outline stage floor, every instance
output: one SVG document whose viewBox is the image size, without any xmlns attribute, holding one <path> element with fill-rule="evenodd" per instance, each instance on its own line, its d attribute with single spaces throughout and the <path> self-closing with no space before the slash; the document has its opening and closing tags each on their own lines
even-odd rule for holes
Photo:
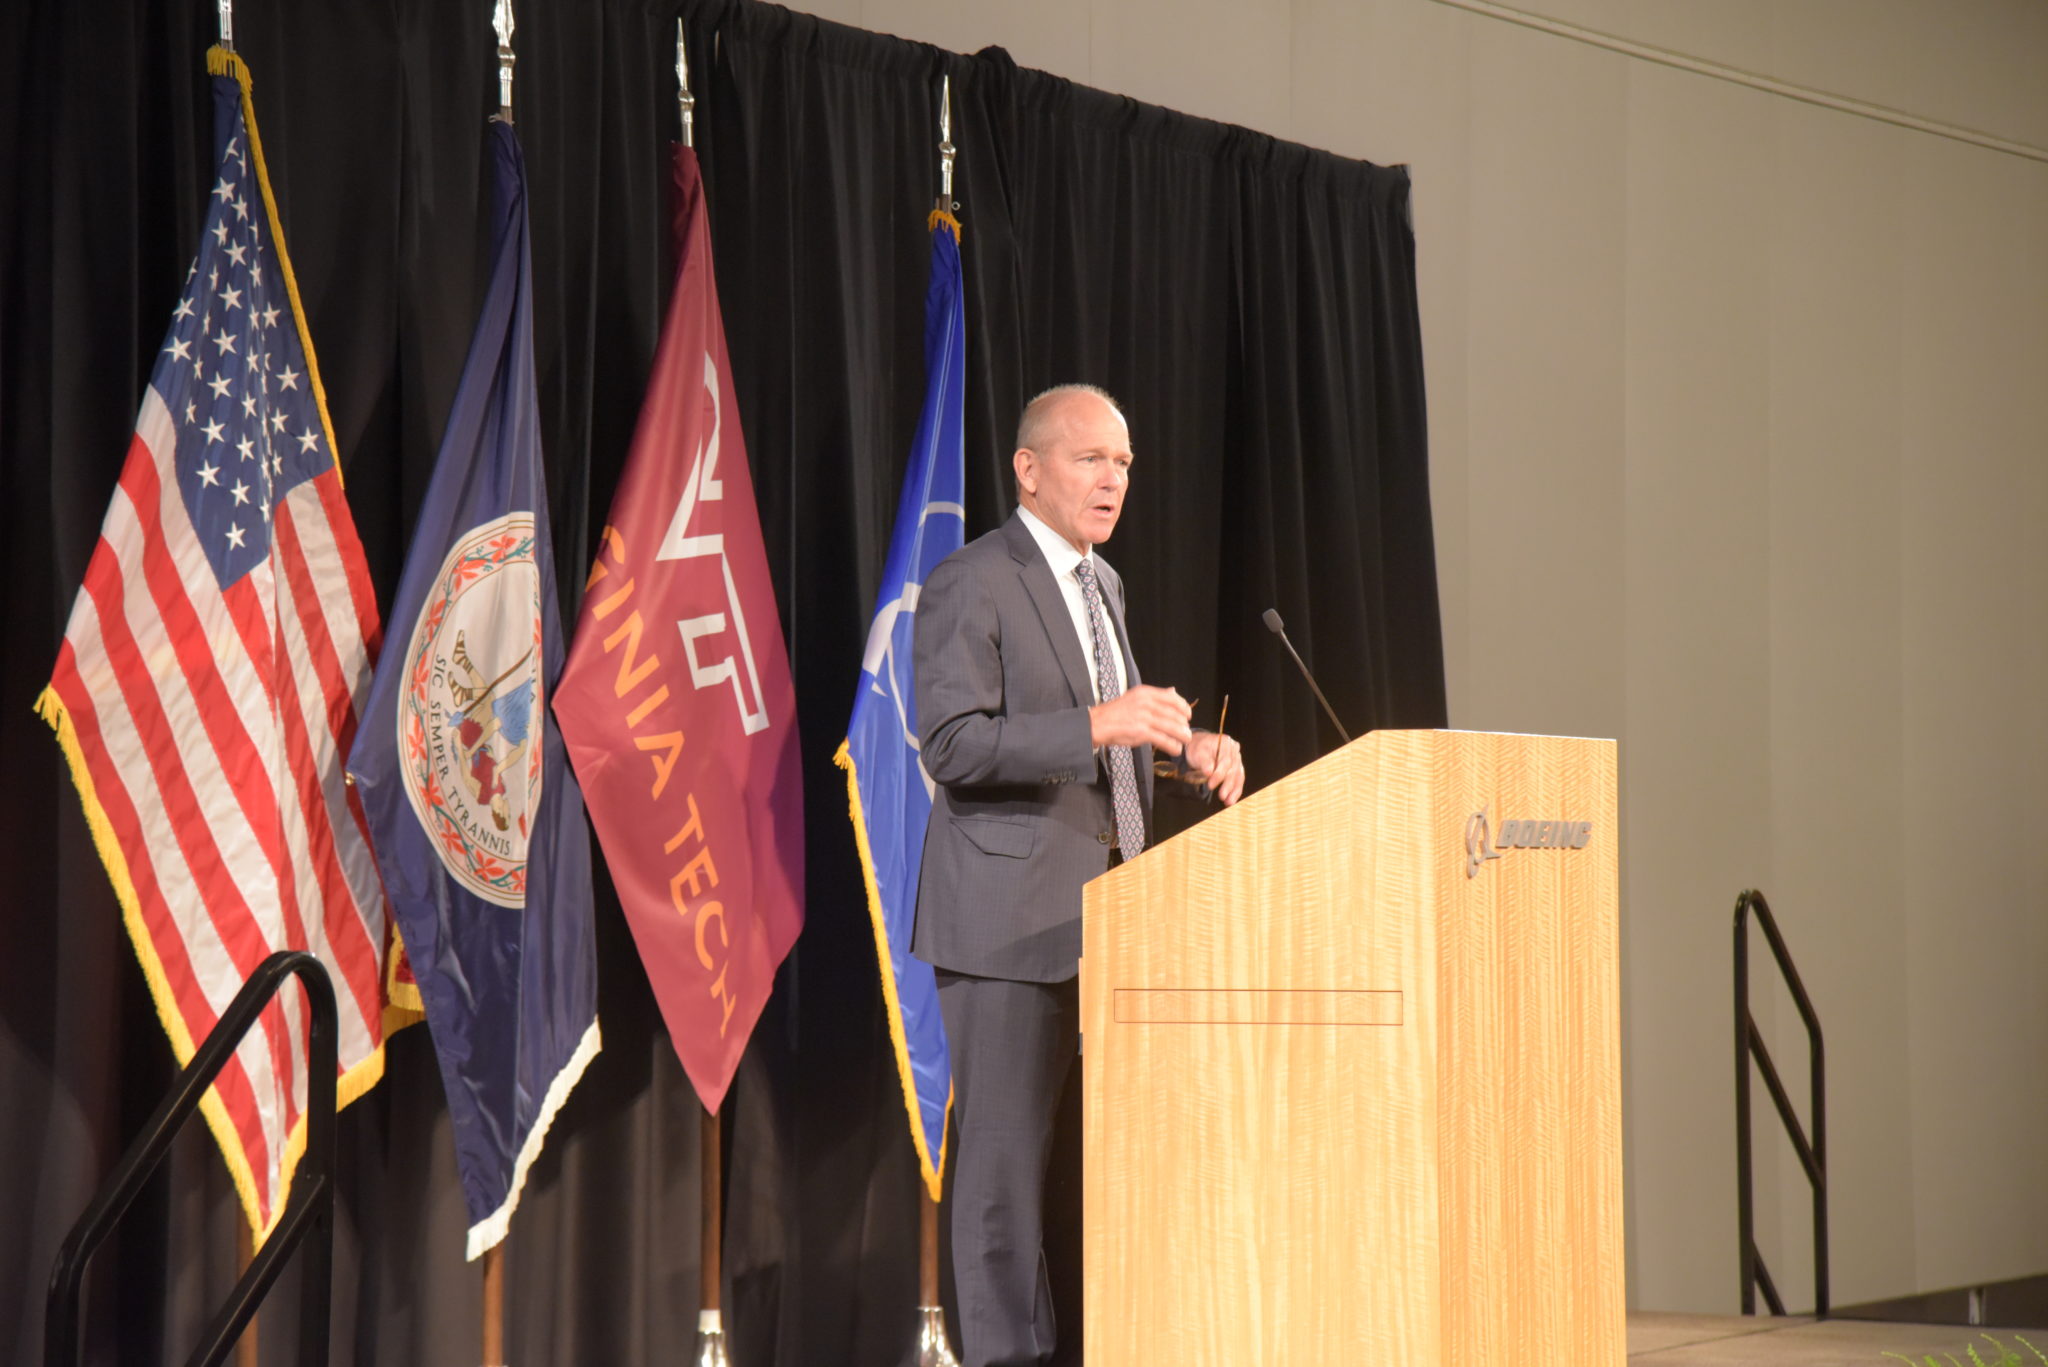
<svg viewBox="0 0 2048 1367">
<path fill-rule="evenodd" d="M 1892 1352 L 1918 1363 L 1930 1353 L 1937 1364 L 1970 1363 L 1967 1347 L 1974 1345 L 1986 1365 L 1999 1362 L 1995 1347 L 1979 1334 L 1991 1333 L 2030 1367 L 2039 1367 L 2040 1360 L 2017 1340 L 2020 1335 L 2048 1354 L 2048 1329 L 1974 1329 L 1968 1326 L 1912 1324 L 1831 1319 L 1712 1316 L 1645 1312 L 1628 1315 L 1628 1361 L 1631 1367 L 1887 1367 L 1898 1360 L 1883 1355 Z"/>
</svg>

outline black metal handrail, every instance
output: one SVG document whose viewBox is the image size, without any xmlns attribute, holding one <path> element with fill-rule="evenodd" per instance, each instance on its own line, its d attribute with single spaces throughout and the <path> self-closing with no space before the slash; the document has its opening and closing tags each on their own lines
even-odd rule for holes
<svg viewBox="0 0 2048 1367">
<path fill-rule="evenodd" d="M 293 1252 L 305 1244 L 301 1272 L 307 1289 L 301 1305 L 299 1362 L 304 1367 L 323 1367 L 327 1363 L 331 1284 L 337 1055 L 336 1005 L 328 972 L 314 956 L 302 951 L 281 951 L 266 958 L 243 986 L 118 1167 L 64 1241 L 53 1268 L 46 1305 L 45 1367 L 79 1367 L 83 1352 L 80 1309 L 85 1264 L 135 1200 L 211 1084 L 288 976 L 300 977 L 311 1008 L 305 1149 L 295 1171 L 287 1206 L 190 1356 L 187 1367 L 216 1367 L 225 1360 Z"/>
<path fill-rule="evenodd" d="M 1750 1060 L 1754 1059 L 1812 1188 L 1816 1317 L 1825 1318 L 1829 1312 L 1829 1295 L 1824 1054 L 1820 1023 L 1766 901 L 1760 891 L 1747 890 L 1739 895 L 1734 912 L 1734 962 L 1737 1158 L 1739 1194 L 1739 1254 L 1742 1314 L 1756 1313 L 1756 1290 L 1760 1285 L 1773 1314 L 1787 1313 L 1755 1241 L 1750 1092 Z M 1810 1140 L 1799 1121 L 1749 1008 L 1747 923 L 1754 910 L 1809 1036 L 1812 1132 Z"/>
</svg>

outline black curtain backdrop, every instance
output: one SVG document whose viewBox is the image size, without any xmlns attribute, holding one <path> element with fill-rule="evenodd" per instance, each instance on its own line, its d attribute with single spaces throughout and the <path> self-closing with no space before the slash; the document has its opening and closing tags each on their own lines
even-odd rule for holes
<svg viewBox="0 0 2048 1367">
<path fill-rule="evenodd" d="M 720 284 L 740 405 L 796 678 L 807 762 L 808 923 L 757 1031 L 728 1105 L 727 1319 L 736 1363 L 896 1365 L 911 1348 L 917 1190 L 840 776 L 834 768 L 918 406 L 939 77 L 951 75 L 968 297 L 970 535 L 1007 517 L 1012 426 L 1024 399 L 1062 379 L 1102 382 L 1127 405 L 1138 461 L 1123 525 L 1107 552 L 1130 586 L 1133 642 L 1151 680 L 1175 683 L 1210 723 L 1225 693 L 1257 787 L 1310 760 L 1336 740 L 1258 616 L 1276 606 L 1352 730 L 1445 723 L 1407 176 L 1020 71 L 1000 49 L 963 57 L 740 0 L 518 0 L 516 112 L 530 177 L 540 398 L 561 583 L 573 599 L 625 455 L 666 292 L 666 148 L 676 129 L 672 47 L 678 13 L 687 25 Z M 0 400 L 4 677 L 0 684 L 0 1356 L 40 1360 L 43 1290 L 57 1245 L 170 1083 L 171 1060 L 53 739 L 32 713 L 89 556 L 197 233 L 211 174 L 204 51 L 215 35 L 213 5 L 196 0 L 37 0 L 0 8 Z M 484 121 L 498 101 L 485 0 L 243 0 L 236 29 L 379 600 L 387 608 L 481 296 Z M 696 1315 L 698 1114 L 602 876 L 597 925 L 605 1048 L 555 1125 L 507 1243 L 509 1356 L 520 1364 L 671 1363 L 688 1355 Z M 423 1027 L 393 1038 L 385 1084 L 343 1114 L 334 1305 L 335 1362 L 475 1362 L 480 1306 L 440 1087 Z M 88 1310 L 94 1363 L 180 1360 L 232 1279 L 232 1192 L 209 1135 L 193 1126 L 147 1198 L 96 1261 Z M 1062 1316 L 1074 1330 L 1077 1131 L 1067 1127 L 1060 1156 Z M 261 1321 L 265 1362 L 289 1360 L 299 1294 L 289 1273 Z"/>
</svg>

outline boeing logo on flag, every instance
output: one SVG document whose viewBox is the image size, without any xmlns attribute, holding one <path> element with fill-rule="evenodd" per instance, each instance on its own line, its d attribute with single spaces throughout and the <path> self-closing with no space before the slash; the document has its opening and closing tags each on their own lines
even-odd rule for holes
<svg viewBox="0 0 2048 1367">
<path fill-rule="evenodd" d="M 712 613 L 678 620 L 693 685 L 700 690 L 730 681 L 745 734 L 752 735 L 765 730 L 771 723 L 762 693 L 743 610 L 725 550 L 723 533 L 690 536 L 688 528 L 700 504 L 721 501 L 724 486 L 716 477 L 722 420 L 717 371 L 713 355 L 705 352 L 703 384 L 710 414 L 709 429 L 700 443 L 673 519 L 655 557 L 658 562 L 716 555 L 723 578 L 724 597 L 746 676 L 746 686 L 743 690 L 731 653 L 709 664 L 699 659 L 699 640 L 728 630 L 726 613 Z"/>
</svg>

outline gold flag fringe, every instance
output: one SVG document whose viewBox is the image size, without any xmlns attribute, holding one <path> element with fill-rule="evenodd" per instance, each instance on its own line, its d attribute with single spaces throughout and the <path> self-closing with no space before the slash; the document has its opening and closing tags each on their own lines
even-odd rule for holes
<svg viewBox="0 0 2048 1367">
<path fill-rule="evenodd" d="M 834 763 L 846 771 L 850 808 L 875 940 L 889 1029 L 910 1125 L 911 1135 L 927 1190 L 935 1202 L 940 1199 L 947 1144 L 943 1131 L 936 1162 L 930 1154 L 910 1061 L 895 975 L 888 967 L 893 962 L 855 768 L 849 741 L 844 741 L 834 756 Z M 950 1083 L 945 1112 L 949 1115 L 953 1098 Z"/>
</svg>

